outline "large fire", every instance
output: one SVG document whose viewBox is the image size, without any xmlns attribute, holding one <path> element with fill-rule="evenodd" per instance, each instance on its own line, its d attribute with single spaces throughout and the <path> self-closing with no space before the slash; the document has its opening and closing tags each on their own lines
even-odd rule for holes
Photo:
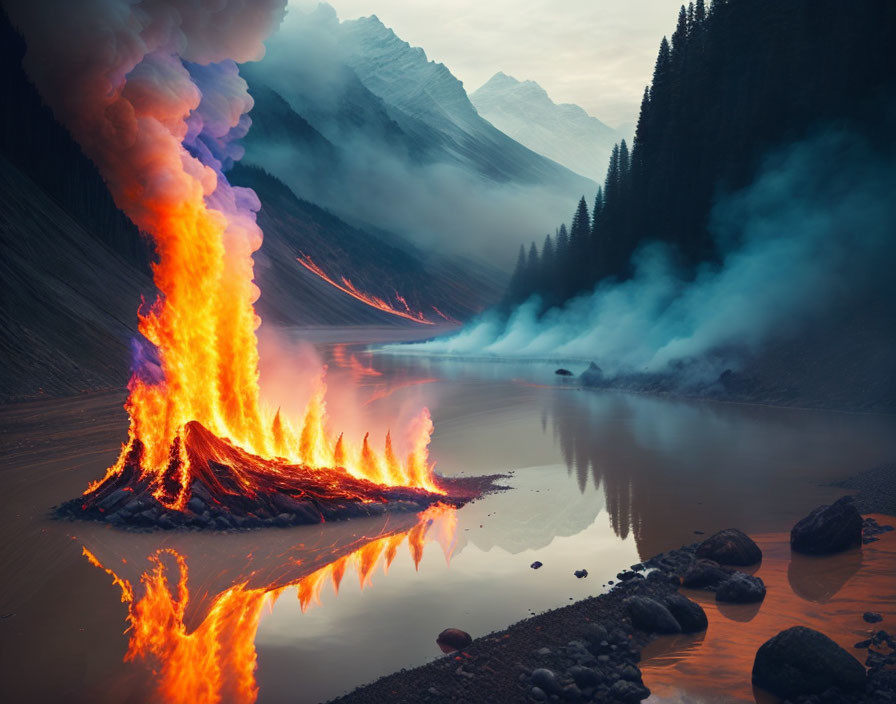
<svg viewBox="0 0 896 704">
<path fill-rule="evenodd" d="M 82 3 L 12 3 L 11 15 L 25 35 L 29 50 L 24 63 L 41 93 L 101 171 L 119 207 L 153 240 L 157 259 L 152 268 L 158 298 L 139 313 L 140 340 L 135 343 L 135 370 L 128 387 L 129 439 L 104 479 L 88 486 L 84 507 L 109 498 L 105 489 L 125 490 L 120 480 L 125 474 L 142 485 L 166 510 L 182 511 L 190 500 L 197 477 L 206 476 L 205 489 L 211 489 L 222 462 L 228 464 L 227 496 L 253 496 L 273 484 L 294 499 L 306 490 L 305 470 L 327 470 L 315 483 L 337 486 L 342 475 L 388 487 L 403 486 L 438 494 L 427 452 L 432 425 L 426 408 L 403 436 L 405 450 L 400 457 L 390 433 L 379 447 L 367 436 L 350 439 L 337 432 L 327 418 L 323 379 L 301 418 L 289 418 L 262 403 L 259 386 L 256 298 L 253 255 L 263 238 L 255 217 L 260 205 L 253 191 L 229 185 L 224 172 L 243 155 L 239 139 L 247 133 L 252 100 L 236 63 L 259 59 L 264 53 L 263 40 L 282 18 L 285 0 L 190 2 L 181 0 L 117 5 L 92 0 Z M 199 445 L 214 446 L 213 456 L 196 451 Z M 375 501 L 369 489 L 362 500 Z M 220 441 L 209 444 L 207 434 Z"/>
<path fill-rule="evenodd" d="M 349 542 L 330 546 L 322 556 L 306 555 L 304 560 L 288 554 L 268 564 L 259 576 L 255 565 L 250 571 L 231 576 L 208 593 L 191 586 L 187 558 L 175 549 L 163 548 L 151 553 L 140 577 L 125 578 L 108 568 L 85 546 L 82 552 L 91 563 L 108 573 L 122 592 L 121 599 L 127 604 L 130 639 L 125 661 L 148 663 L 153 672 L 156 700 L 168 704 L 212 704 L 223 701 L 250 704 L 257 699 L 255 635 L 264 611 L 288 590 L 294 589 L 302 612 L 320 601 L 324 587 L 331 584 L 336 594 L 346 574 L 356 572 L 361 588 L 368 586 L 378 565 L 387 570 L 405 542 L 416 567 L 422 558 L 425 543 L 431 539 L 441 543 L 447 559 L 453 546 L 455 515 L 452 509 L 437 505 L 422 513 L 410 528 L 383 532 Z"/>
</svg>

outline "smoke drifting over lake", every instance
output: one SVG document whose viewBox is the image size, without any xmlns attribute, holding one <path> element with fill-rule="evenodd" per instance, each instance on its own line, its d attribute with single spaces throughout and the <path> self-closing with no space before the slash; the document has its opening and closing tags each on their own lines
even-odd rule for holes
<svg viewBox="0 0 896 704">
<path fill-rule="evenodd" d="M 603 282 L 594 292 L 540 315 L 541 301 L 532 298 L 505 317 L 492 310 L 456 334 L 414 345 L 396 346 L 391 350 L 425 354 L 595 361 L 608 376 L 640 372 L 661 373 L 685 366 L 703 380 L 714 378 L 774 339 L 793 338 L 811 327 L 825 326 L 835 344 L 839 324 L 867 304 L 884 306 L 894 293 L 893 272 L 896 170 L 856 136 L 839 131 L 827 131 L 769 155 L 752 186 L 720 198 L 710 214 L 710 226 L 723 254 L 719 263 L 704 264 L 690 277 L 676 266 L 674 252 L 657 243 L 643 247 L 635 257 L 635 275 L 625 282 Z"/>
</svg>

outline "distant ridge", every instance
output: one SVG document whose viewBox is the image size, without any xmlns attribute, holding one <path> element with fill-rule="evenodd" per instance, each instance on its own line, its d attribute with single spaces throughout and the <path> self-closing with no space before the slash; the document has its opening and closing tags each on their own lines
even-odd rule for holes
<svg viewBox="0 0 896 704">
<path fill-rule="evenodd" d="M 630 139 L 629 128 L 618 130 L 610 127 L 588 113 L 578 105 L 554 103 L 544 89 L 537 83 L 530 80 L 522 81 L 499 71 L 469 97 L 480 115 L 506 134 L 530 149 L 599 182 L 604 178 L 607 164 L 613 145 L 623 138 Z"/>
</svg>

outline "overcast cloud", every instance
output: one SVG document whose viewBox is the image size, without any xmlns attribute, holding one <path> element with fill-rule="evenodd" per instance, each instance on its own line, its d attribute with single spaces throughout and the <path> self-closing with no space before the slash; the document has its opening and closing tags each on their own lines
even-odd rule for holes
<svg viewBox="0 0 896 704">
<path fill-rule="evenodd" d="M 673 31 L 681 0 L 403 0 L 331 0 L 341 20 L 374 14 L 409 44 L 424 47 L 429 59 L 445 64 L 464 84 L 470 94 L 499 70 L 522 80 L 535 80 L 544 87 L 555 102 L 574 102 L 611 126 L 635 122 L 643 88 L 649 81 L 661 37 Z M 291 4 L 307 9 L 318 3 L 305 0 L 291 0 Z"/>
</svg>

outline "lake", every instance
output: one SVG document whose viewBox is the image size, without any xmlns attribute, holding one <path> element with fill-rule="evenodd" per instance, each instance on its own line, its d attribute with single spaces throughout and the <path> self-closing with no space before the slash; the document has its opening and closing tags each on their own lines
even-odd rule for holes
<svg viewBox="0 0 896 704">
<path fill-rule="evenodd" d="M 856 583 L 855 599 L 873 599 L 894 563 L 890 537 L 840 561 L 792 566 L 785 534 L 798 517 L 844 493 L 828 484 L 896 457 L 896 418 L 695 401 L 589 390 L 554 374 L 555 365 L 446 360 L 370 353 L 365 346 L 395 335 L 381 330 L 292 331 L 291 338 L 311 337 L 315 344 L 291 348 L 275 369 L 261 369 L 274 403 L 301 404 L 301 380 L 289 383 L 289 353 L 311 365 L 320 357 L 329 365 L 331 417 L 380 436 L 427 404 L 435 426 L 430 452 L 443 476 L 504 474 L 501 490 L 455 511 L 242 533 L 129 533 L 106 526 L 51 520 L 47 512 L 54 505 L 79 494 L 115 460 L 128 426 L 121 392 L 14 403 L 1 409 L 3 497 L 0 598 L 0 664 L 6 701 L 75 702 L 209 701 L 319 702 L 386 674 L 443 656 L 434 639 L 446 627 L 462 628 L 477 637 L 523 618 L 602 591 L 622 568 L 720 529 L 734 526 L 759 537 L 767 555 L 759 574 L 787 601 L 766 600 L 773 622 L 806 608 L 823 620 L 827 609 L 861 613 L 866 606 L 839 599 Z M 717 622 L 745 623 L 764 614 L 721 614 L 708 602 L 712 625 L 705 641 L 659 644 L 644 656 L 645 682 L 659 701 L 718 694 L 706 680 L 710 639 Z M 733 677 L 723 683 L 732 701 L 753 700 L 748 678 L 739 689 Z M 892 597 L 876 601 L 877 610 L 896 612 Z"/>
</svg>

